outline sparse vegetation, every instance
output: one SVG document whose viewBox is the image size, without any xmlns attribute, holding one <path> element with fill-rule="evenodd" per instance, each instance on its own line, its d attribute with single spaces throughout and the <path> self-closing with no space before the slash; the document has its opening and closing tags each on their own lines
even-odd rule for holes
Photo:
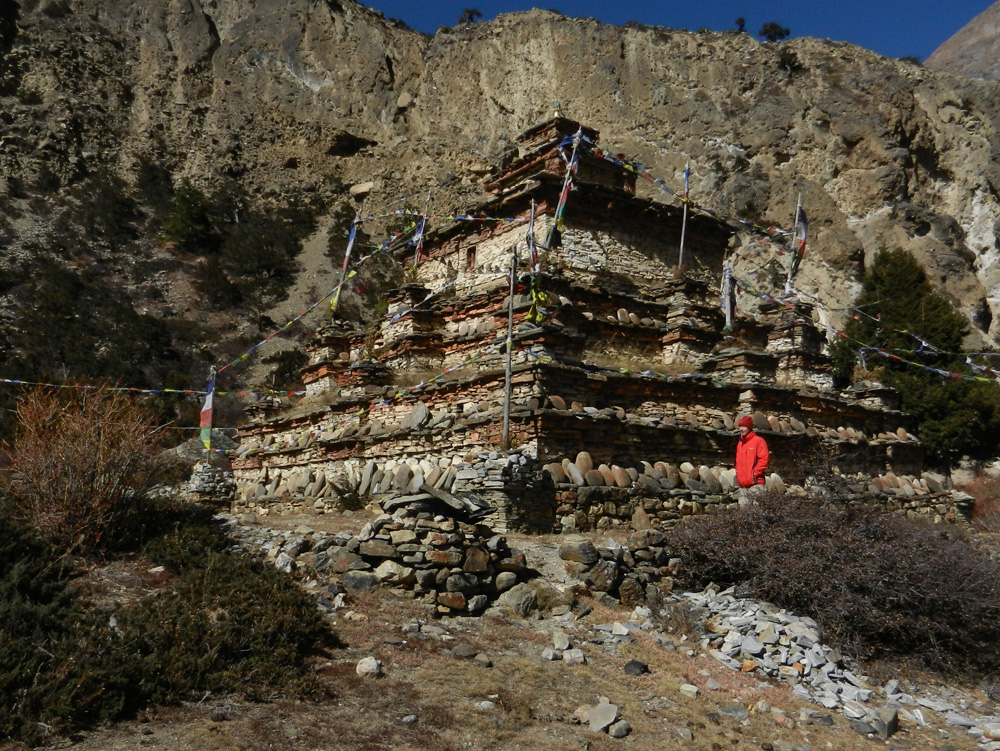
<svg viewBox="0 0 1000 751">
<path fill-rule="evenodd" d="M 779 55 L 778 63 L 787 73 L 790 76 L 805 69 L 794 50 L 788 49 L 782 49 Z"/>
<path fill-rule="evenodd" d="M 295 259 L 301 248 L 301 240 L 315 229 L 315 207 L 288 208 L 268 212 L 255 207 L 236 183 L 224 183 L 211 198 L 185 180 L 174 194 L 170 211 L 163 223 L 165 236 L 173 242 L 178 252 L 207 257 L 198 271 L 196 284 L 214 308 L 222 310 L 244 304 L 258 311 L 282 299 L 296 272 Z M 162 175 L 151 165 L 142 172 L 146 175 L 145 189 L 163 196 Z"/>
<path fill-rule="evenodd" d="M 272 366 L 269 380 L 264 385 L 267 389 L 292 390 L 300 388 L 302 384 L 299 371 L 308 364 L 308 356 L 303 352 L 297 349 L 286 349 L 262 359 L 264 363 Z"/>
<path fill-rule="evenodd" d="M 165 222 L 164 229 L 166 237 L 174 242 L 180 251 L 196 255 L 205 255 L 215 252 L 220 244 L 218 234 L 213 227 L 210 215 L 210 203 L 204 193 L 185 179 L 174 193 L 169 216 Z"/>
<path fill-rule="evenodd" d="M 712 581 L 721 586 L 747 585 L 757 597 L 816 619 L 826 641 L 838 644 L 860 659 L 913 660 L 929 668 L 976 679 L 991 674 L 1000 660 L 1000 566 L 972 544 L 958 529 L 920 523 L 868 510 L 769 495 L 756 504 L 722 516 L 693 517 L 670 533 L 673 550 L 683 558 L 685 584 L 699 589 Z"/>
<path fill-rule="evenodd" d="M 17 403 L 18 428 L 14 445 L 9 447 L 10 467 L 0 477 L 0 490 L 3 494 L 3 516 L 33 528 L 52 545 L 65 553 L 93 556 L 102 552 L 110 541 L 105 539 L 108 532 L 126 523 L 129 516 L 135 513 L 144 493 L 154 484 L 161 469 L 159 432 L 148 413 L 128 395 L 106 389 L 80 390 L 70 400 L 56 391 L 39 388 L 24 395 Z"/>
<path fill-rule="evenodd" d="M 275 690 L 299 697 L 316 697 L 323 692 L 305 661 L 311 654 L 340 645 L 310 598 L 292 580 L 272 567 L 243 555 L 212 551 L 193 556 L 190 544 L 184 548 L 185 563 L 175 584 L 158 596 L 148 598 L 119 615 L 114 660 L 108 671 L 128 666 L 137 671 L 143 703 L 172 703 L 188 698 L 193 690 L 236 694 L 251 700 L 267 700 Z M 184 542 L 183 533 L 175 540 L 167 540 L 167 548 Z"/>
<path fill-rule="evenodd" d="M 973 527 L 979 531 L 993 535 L 1000 541 L 1000 477 L 980 472 L 974 481 L 959 488 L 975 498 L 972 516 Z"/>
<path fill-rule="evenodd" d="M 135 184 L 136 195 L 151 212 L 155 220 L 159 221 L 167 216 L 175 199 L 175 195 L 170 172 L 160 163 L 148 157 L 141 158 L 136 171 Z"/>
<path fill-rule="evenodd" d="M 145 570 L 158 563 L 171 569 L 160 579 L 158 591 L 131 605 L 126 603 L 106 604 L 100 597 L 100 568 L 93 569 L 84 577 L 31 532 L 0 517 L 0 637 L 5 645 L 0 658 L 0 688 L 7 699 L 0 707 L 0 738 L 34 745 L 106 722 L 126 718 L 142 707 L 175 702 L 218 692 L 253 700 L 316 697 L 325 692 L 308 663 L 309 656 L 341 645 L 310 600 L 289 577 L 243 556 L 224 552 L 229 545 L 202 509 L 163 503 L 143 508 L 142 523 L 133 526 L 128 556 L 140 555 Z"/>
<path fill-rule="evenodd" d="M 457 20 L 458 24 L 473 23 L 478 19 L 482 18 L 483 14 L 478 9 L 472 8 L 467 8 L 461 13 Z"/>
<path fill-rule="evenodd" d="M 44 259 L 25 268 L 18 301 L 19 328 L 11 334 L 10 351 L 18 353 L 17 377 L 27 380 L 61 381 L 71 376 L 80 379 L 119 379 L 131 386 L 143 387 L 166 381 L 164 373 L 178 357 L 163 319 L 138 313 L 97 269 L 77 273 L 57 261 Z"/>
<path fill-rule="evenodd" d="M 22 87 L 17 90 L 16 96 L 22 105 L 37 105 L 42 104 L 43 100 L 39 91 L 37 89 Z"/>
<path fill-rule="evenodd" d="M 774 42 L 783 40 L 789 37 L 790 33 L 789 29 L 782 26 L 775 22 L 769 22 L 764 24 L 758 32 L 758 36 L 769 42 Z"/>
</svg>

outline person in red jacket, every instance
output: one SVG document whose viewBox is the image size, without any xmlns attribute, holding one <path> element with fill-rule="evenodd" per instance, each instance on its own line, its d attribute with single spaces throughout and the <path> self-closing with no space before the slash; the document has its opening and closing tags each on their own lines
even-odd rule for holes
<svg viewBox="0 0 1000 751">
<path fill-rule="evenodd" d="M 744 416 L 737 422 L 740 437 L 736 447 L 736 480 L 741 489 L 740 498 L 741 506 L 752 501 L 753 496 L 763 491 L 765 487 L 765 478 L 769 460 L 769 454 L 767 445 L 764 439 L 753 431 L 753 422 L 750 416 Z"/>
</svg>

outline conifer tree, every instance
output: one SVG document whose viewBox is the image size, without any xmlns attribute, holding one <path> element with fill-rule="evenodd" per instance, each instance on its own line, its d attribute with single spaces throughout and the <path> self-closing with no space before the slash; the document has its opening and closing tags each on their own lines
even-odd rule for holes
<svg viewBox="0 0 1000 751">
<path fill-rule="evenodd" d="M 842 386 L 850 383 L 855 365 L 861 360 L 866 371 L 900 392 L 902 409 L 916 419 L 916 430 L 923 443 L 928 459 L 949 468 L 962 455 L 982 459 L 1000 454 L 1000 386 L 944 376 L 939 371 L 964 375 L 970 373 L 961 352 L 968 325 L 946 297 L 932 288 L 923 269 L 909 253 L 900 249 L 879 253 L 862 279 L 862 289 L 854 303 L 851 317 L 844 329 L 845 336 L 831 347 L 836 381 Z"/>
</svg>

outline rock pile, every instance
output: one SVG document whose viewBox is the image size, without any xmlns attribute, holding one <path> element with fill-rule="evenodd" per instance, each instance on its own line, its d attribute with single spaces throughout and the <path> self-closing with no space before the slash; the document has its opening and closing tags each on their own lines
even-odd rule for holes
<svg viewBox="0 0 1000 751">
<path fill-rule="evenodd" d="M 483 525 L 461 520 L 482 512 L 471 499 L 441 499 L 426 491 L 421 497 L 398 496 L 358 534 L 316 532 L 304 525 L 289 533 L 257 527 L 253 518 L 221 515 L 239 544 L 262 555 L 278 568 L 305 578 L 320 607 L 329 612 L 341 610 L 347 619 L 350 593 L 380 585 L 397 587 L 421 597 L 439 615 L 458 616 L 479 615 L 497 608 L 535 621 L 535 627 L 548 636 L 548 645 L 538 647 L 538 659 L 568 665 L 589 663 L 595 649 L 617 655 L 621 646 L 634 644 L 639 633 L 647 633 L 660 648 L 693 658 L 710 657 L 729 668 L 759 675 L 762 681 L 785 681 L 802 698 L 843 714 L 858 732 L 889 737 L 900 720 L 923 726 L 928 710 L 942 714 L 948 724 L 979 740 L 982 751 L 1000 751 L 1000 718 L 978 716 L 963 698 L 930 694 L 891 681 L 881 688 L 872 687 L 852 662 L 821 642 L 814 621 L 738 595 L 737 591 L 712 588 L 700 593 L 668 592 L 678 559 L 669 557 L 659 532 L 648 530 L 634 534 L 625 544 L 598 547 L 581 536 L 564 537 L 557 551 L 568 583 L 577 579 L 611 607 L 645 597 L 647 604 L 635 606 L 626 622 L 590 623 L 591 608 L 559 604 L 544 612 L 535 590 L 525 579 L 534 572 L 523 554 Z M 403 638 L 443 639 L 441 651 L 491 666 L 491 656 L 451 642 L 450 630 L 466 628 L 479 618 L 450 617 L 442 621 L 404 624 Z M 666 634 L 661 627 L 677 603 L 697 610 L 704 618 L 704 633 L 699 642 Z M 620 737 L 631 730 L 610 706 L 580 707 L 578 720 Z M 831 715 L 804 708 L 796 721 L 777 710 L 765 710 L 761 701 L 755 711 L 770 711 L 777 726 L 791 728 L 797 723 L 833 724 Z M 746 706 L 720 707 L 720 714 L 745 720 Z M 645 664 L 631 659 L 622 670 L 635 676 L 649 671 Z M 681 685 L 680 694 L 696 696 L 701 690 L 695 685 Z M 720 688 L 711 678 L 704 687 L 710 692 Z"/>
<path fill-rule="evenodd" d="M 290 538 L 263 533 L 251 525 L 253 517 L 224 516 L 231 526 L 230 532 L 244 546 L 260 551 L 282 571 L 326 578 L 331 593 L 370 590 L 378 584 L 405 589 L 435 605 L 439 614 L 478 613 L 504 593 L 513 588 L 528 570 L 523 553 L 508 546 L 504 537 L 472 519 L 488 510 L 467 499 L 460 499 L 424 485 L 420 493 L 394 496 L 383 502 L 384 513 L 366 523 L 358 534 L 342 533 L 331 535 L 300 526 Z M 332 605 L 323 594 L 320 604 Z"/>
<path fill-rule="evenodd" d="M 624 546 L 609 540 L 606 546 L 599 548 L 583 536 L 569 536 L 560 544 L 559 557 L 566 562 L 567 572 L 583 581 L 591 591 L 612 597 L 628 606 L 635 606 L 650 600 L 659 601 L 661 591 L 669 591 L 673 585 L 672 574 L 680 562 L 680 558 L 673 558 L 665 547 L 663 533 L 657 530 L 649 529 L 631 535 Z"/>
<path fill-rule="evenodd" d="M 868 488 L 872 493 L 905 498 L 920 496 L 944 494 L 948 492 L 947 481 L 943 476 L 934 473 L 926 472 L 919 478 L 904 475 L 898 476 L 892 472 L 887 472 L 881 475 L 873 477 Z"/>
<path fill-rule="evenodd" d="M 186 495 L 193 500 L 214 505 L 218 504 L 229 506 L 233 500 L 236 486 L 232 471 L 225 467 L 219 467 L 203 461 L 194 466 L 192 473 L 184 490 Z"/>
<path fill-rule="evenodd" d="M 811 618 L 799 617 L 766 603 L 739 597 L 734 589 L 721 591 L 711 587 L 700 593 L 674 593 L 675 598 L 690 605 L 705 616 L 701 647 L 727 667 L 744 672 L 756 672 L 791 684 L 796 695 L 803 699 L 843 713 L 857 731 L 886 738 L 895 733 L 900 715 L 913 724 L 925 725 L 922 708 L 947 713 L 947 724 L 965 729 L 989 751 L 1000 751 L 1000 721 L 996 718 L 971 719 L 946 701 L 924 697 L 916 698 L 902 692 L 898 681 L 890 681 L 882 688 L 872 688 L 865 677 L 852 670 L 851 661 L 820 641 L 817 625 Z"/>
</svg>

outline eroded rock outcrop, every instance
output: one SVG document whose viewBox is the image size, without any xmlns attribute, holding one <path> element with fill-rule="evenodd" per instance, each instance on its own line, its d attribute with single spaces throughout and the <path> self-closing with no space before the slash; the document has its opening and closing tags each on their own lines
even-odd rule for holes
<svg viewBox="0 0 1000 751">
<path fill-rule="evenodd" d="M 462 208 L 478 190 L 487 164 L 508 152 L 517 133 L 548 116 L 555 100 L 566 113 L 614 136 L 605 148 L 632 156 L 676 188 L 690 159 L 692 197 L 715 210 L 791 226 L 799 193 L 811 217 L 810 245 L 799 284 L 840 307 L 851 299 L 862 265 L 883 247 L 911 250 L 974 325 L 979 337 L 995 334 L 1000 260 L 993 229 L 1000 216 L 998 163 L 993 138 L 1000 108 L 995 86 L 946 75 L 840 43 L 805 38 L 762 45 L 747 34 L 676 31 L 632 25 L 620 28 L 540 10 L 442 30 L 428 38 L 353 2 L 199 2 L 114 6 L 83 0 L 53 13 L 52 4 L 24 5 L 10 47 L 0 176 L 32 183 L 44 165 L 67 185 L 103 165 L 132 180 L 140 160 L 151 160 L 210 189 L 226 179 L 237 179 L 256 198 L 284 205 L 314 199 L 333 205 L 350 202 L 347 187 L 365 183 L 366 206 L 375 209 L 405 195 L 433 190 L 435 211 Z M 10 239 L 15 251 L 43 231 L 48 219 L 28 208 Z M 639 182 L 639 192 L 670 202 L 653 185 Z"/>
</svg>

